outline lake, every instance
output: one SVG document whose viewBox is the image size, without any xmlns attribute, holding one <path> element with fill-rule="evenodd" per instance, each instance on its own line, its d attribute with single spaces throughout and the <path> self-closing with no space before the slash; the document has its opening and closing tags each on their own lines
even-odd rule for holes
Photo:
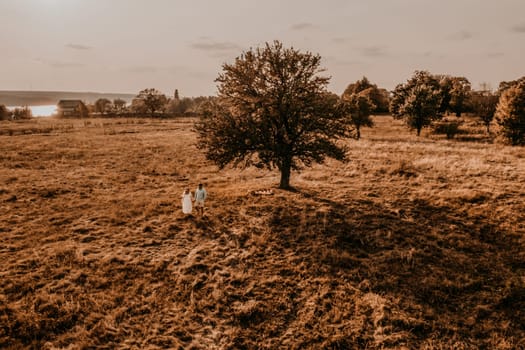
<svg viewBox="0 0 525 350">
<path fill-rule="evenodd" d="M 42 105 L 38 106 L 27 106 L 31 109 L 33 117 L 47 117 L 51 116 L 56 113 L 56 105 Z M 15 108 L 23 108 L 20 106 L 7 106 L 8 110 L 12 110 Z"/>
</svg>

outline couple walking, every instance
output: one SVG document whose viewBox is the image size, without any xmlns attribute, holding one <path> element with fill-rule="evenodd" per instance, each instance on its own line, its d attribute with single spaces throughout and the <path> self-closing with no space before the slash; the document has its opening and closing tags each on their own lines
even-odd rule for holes
<svg viewBox="0 0 525 350">
<path fill-rule="evenodd" d="M 201 216 L 205 215 L 204 214 L 204 202 L 207 196 L 207 191 L 203 188 L 203 184 L 199 184 L 196 190 L 193 198 L 189 188 L 187 188 L 182 195 L 182 210 L 184 214 L 191 214 L 193 205 L 192 204 L 193 200 L 195 203 L 195 207 L 198 213 L 200 212 Z"/>
</svg>

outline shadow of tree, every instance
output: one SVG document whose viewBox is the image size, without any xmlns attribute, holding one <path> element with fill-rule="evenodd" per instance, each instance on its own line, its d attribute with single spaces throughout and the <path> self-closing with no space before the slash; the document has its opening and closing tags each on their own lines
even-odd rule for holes
<svg viewBox="0 0 525 350">
<path fill-rule="evenodd" d="M 353 284 L 363 293 L 369 292 L 389 298 L 405 314 L 421 321 L 416 324 L 408 322 L 403 326 L 412 336 L 421 340 L 430 337 L 450 337 L 457 334 L 466 339 L 478 339 L 483 344 L 501 330 L 523 340 L 525 326 L 525 283 L 520 276 L 525 266 L 518 253 L 523 249 L 519 234 L 501 231 L 487 216 L 470 216 L 457 208 L 435 205 L 423 200 L 400 200 L 394 208 L 388 208 L 368 199 L 356 199 L 343 204 L 320 196 L 314 192 L 298 191 L 303 197 L 312 201 L 312 205 L 305 209 L 291 202 L 275 210 L 270 221 L 270 227 L 283 247 L 294 247 L 298 256 L 313 256 L 311 271 L 317 271 L 322 275 L 330 275 Z"/>
</svg>

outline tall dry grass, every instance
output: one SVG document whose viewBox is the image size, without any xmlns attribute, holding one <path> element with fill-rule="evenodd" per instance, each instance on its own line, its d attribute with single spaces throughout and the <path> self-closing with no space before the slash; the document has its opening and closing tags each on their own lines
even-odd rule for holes
<svg viewBox="0 0 525 350">
<path fill-rule="evenodd" d="M 0 318 L 0 348 L 88 349 L 93 348 L 156 349 L 517 349 L 525 347 L 525 242 L 525 159 L 522 149 L 488 143 L 449 140 L 432 135 L 416 138 L 390 117 L 376 117 L 376 128 L 362 130 L 362 141 L 349 140 L 350 163 L 329 162 L 292 175 L 293 192 L 273 190 L 273 194 L 257 195 L 254 190 L 274 188 L 279 174 L 251 169 L 219 171 L 197 151 L 191 120 L 108 119 L 72 120 L 41 119 L 20 123 L 0 123 Z M 193 189 L 202 181 L 210 192 L 205 218 L 182 215 L 179 198 L 185 186 Z"/>
</svg>

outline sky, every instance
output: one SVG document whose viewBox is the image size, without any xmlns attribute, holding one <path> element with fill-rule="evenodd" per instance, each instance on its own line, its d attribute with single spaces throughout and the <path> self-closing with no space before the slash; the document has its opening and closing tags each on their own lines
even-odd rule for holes
<svg viewBox="0 0 525 350">
<path fill-rule="evenodd" d="M 234 0 L 0 0 L 0 90 L 34 90 L 136 93 L 145 88 L 155 88 L 171 96 L 176 88 L 181 96 L 215 95 L 217 90 L 216 79 L 224 63 L 231 63 L 244 51 L 278 40 L 286 46 L 320 55 L 324 74 L 331 77 L 329 90 L 341 95 L 347 85 L 365 76 L 380 87 L 391 90 L 411 77 L 415 70 L 427 70 L 434 74 L 447 74 L 467 77 L 475 89 L 485 82 L 496 90 L 500 81 L 514 80 L 525 75 L 525 0 Z"/>
</svg>

